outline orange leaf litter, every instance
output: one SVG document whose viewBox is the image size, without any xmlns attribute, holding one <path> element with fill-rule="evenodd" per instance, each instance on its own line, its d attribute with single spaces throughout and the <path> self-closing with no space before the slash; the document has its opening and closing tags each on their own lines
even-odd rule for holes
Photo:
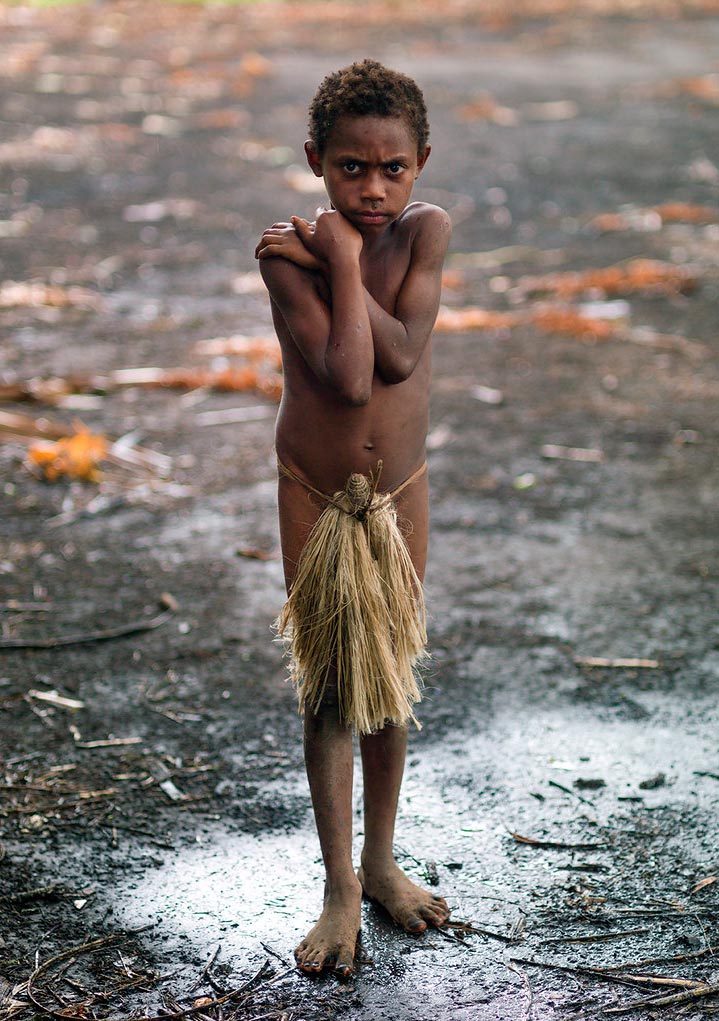
<svg viewBox="0 0 719 1021">
<path fill-rule="evenodd" d="M 101 478 L 99 464 L 108 454 L 108 441 L 103 435 L 91 433 L 83 428 L 72 436 L 61 438 L 55 442 L 35 444 L 28 449 L 28 456 L 31 463 L 39 468 L 47 480 L 54 481 L 63 476 L 75 479 L 96 482 Z"/>
</svg>

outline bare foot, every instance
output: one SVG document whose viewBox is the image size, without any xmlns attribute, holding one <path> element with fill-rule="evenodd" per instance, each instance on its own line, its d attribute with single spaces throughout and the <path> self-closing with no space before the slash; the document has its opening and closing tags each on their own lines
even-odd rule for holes
<svg viewBox="0 0 719 1021">
<path fill-rule="evenodd" d="M 398 924 L 412 934 L 419 934 L 425 931 L 429 925 L 438 927 L 448 921 L 450 910 L 445 900 L 414 884 L 394 862 L 379 866 L 372 866 L 366 861 L 357 873 L 365 895 L 369 898 L 381 904 Z"/>
<path fill-rule="evenodd" d="M 353 972 L 355 948 L 360 925 L 362 888 L 357 884 L 356 888 L 334 892 L 326 892 L 323 910 L 319 920 L 295 950 L 295 960 L 300 969 L 309 973 L 318 973 L 325 969 L 331 969 L 345 978 Z"/>
</svg>

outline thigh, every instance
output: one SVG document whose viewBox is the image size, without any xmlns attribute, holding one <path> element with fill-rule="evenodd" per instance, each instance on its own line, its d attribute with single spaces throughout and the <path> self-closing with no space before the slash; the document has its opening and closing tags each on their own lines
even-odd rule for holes
<svg viewBox="0 0 719 1021">
<path fill-rule="evenodd" d="M 280 475 L 278 482 L 278 502 L 280 537 L 286 588 L 288 593 L 294 580 L 299 559 L 311 530 L 324 508 L 319 498 L 293 479 Z"/>
<path fill-rule="evenodd" d="M 405 539 L 411 558 L 419 579 L 423 582 L 426 567 L 429 525 L 429 492 L 428 477 L 426 473 L 400 493 L 396 501 L 399 527 Z"/>
</svg>

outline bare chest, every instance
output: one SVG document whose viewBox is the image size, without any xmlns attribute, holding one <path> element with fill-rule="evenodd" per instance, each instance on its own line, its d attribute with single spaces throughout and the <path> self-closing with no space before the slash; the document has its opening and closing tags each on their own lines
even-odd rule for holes
<svg viewBox="0 0 719 1021">
<path fill-rule="evenodd" d="M 363 285 L 379 305 L 391 314 L 395 310 L 396 301 L 410 264 L 410 245 L 394 245 L 368 252 L 360 261 Z"/>
</svg>

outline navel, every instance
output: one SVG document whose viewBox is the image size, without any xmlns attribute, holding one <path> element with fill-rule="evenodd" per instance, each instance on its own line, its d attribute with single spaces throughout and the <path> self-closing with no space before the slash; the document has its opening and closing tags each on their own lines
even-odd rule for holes
<svg viewBox="0 0 719 1021">
<path fill-rule="evenodd" d="M 375 445 L 371 443 L 365 443 L 363 448 L 369 451 L 373 450 Z"/>
</svg>

